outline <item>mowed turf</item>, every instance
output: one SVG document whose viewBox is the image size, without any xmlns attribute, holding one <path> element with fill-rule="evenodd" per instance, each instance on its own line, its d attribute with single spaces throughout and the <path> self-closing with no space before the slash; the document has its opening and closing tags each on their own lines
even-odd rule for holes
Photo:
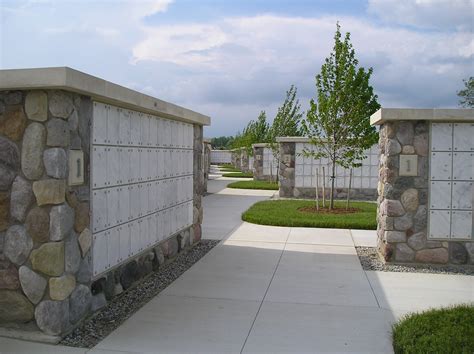
<svg viewBox="0 0 474 354">
<path fill-rule="evenodd" d="M 420 313 L 411 314 L 403 318 L 393 326 L 393 347 L 395 354 L 412 353 L 474 353 L 474 305 L 460 305 L 451 308 L 437 309 L 430 310 Z"/>
<path fill-rule="evenodd" d="M 376 203 L 364 202 L 351 202 L 349 207 L 359 209 L 356 213 L 340 214 L 303 212 L 297 209 L 311 207 L 315 205 L 315 201 L 301 200 L 272 200 L 258 202 L 252 206 L 242 214 L 242 220 L 252 223 L 265 225 L 299 227 L 343 228 L 375 230 L 377 226 L 376 219 Z M 335 203 L 336 208 L 345 209 L 345 202 L 337 201 Z"/>
<path fill-rule="evenodd" d="M 257 181 L 254 180 L 250 181 L 240 181 L 231 183 L 227 185 L 228 188 L 243 189 L 250 189 L 269 190 L 278 190 L 279 188 L 278 183 L 273 183 L 265 181 Z"/>
<path fill-rule="evenodd" d="M 253 174 L 252 173 L 236 172 L 232 172 L 230 173 L 225 173 L 222 175 L 223 177 L 236 178 L 253 178 Z"/>
</svg>

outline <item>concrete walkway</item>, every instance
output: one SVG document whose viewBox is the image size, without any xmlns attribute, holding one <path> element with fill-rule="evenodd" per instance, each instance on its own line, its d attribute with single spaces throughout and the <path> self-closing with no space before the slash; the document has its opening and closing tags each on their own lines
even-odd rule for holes
<svg viewBox="0 0 474 354">
<path fill-rule="evenodd" d="M 241 352 L 245 353 L 268 352 L 336 352 L 391 353 L 390 325 L 401 315 L 410 311 L 472 301 L 474 297 L 474 277 L 465 276 L 401 273 L 365 272 L 361 267 L 353 245 L 374 245 L 376 233 L 369 231 L 275 227 L 255 225 L 239 221 L 241 212 L 256 201 L 270 197 L 268 192 L 254 191 L 246 195 L 234 195 L 235 191 L 224 188 L 224 182 L 220 178 L 209 182 L 210 190 L 215 193 L 204 198 L 206 208 L 203 234 L 204 238 L 222 239 L 223 241 L 161 293 L 131 317 L 121 326 L 89 352 L 94 353 L 182 352 L 205 353 Z M 22 342 L 0 339 L 1 350 L 22 349 Z M 40 345 L 34 349 L 46 351 L 47 347 Z M 67 348 L 72 353 L 85 351 Z"/>
</svg>

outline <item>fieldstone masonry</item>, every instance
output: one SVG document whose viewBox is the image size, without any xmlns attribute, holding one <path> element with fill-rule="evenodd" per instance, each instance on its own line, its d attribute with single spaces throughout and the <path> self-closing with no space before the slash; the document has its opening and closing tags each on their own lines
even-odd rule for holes
<svg viewBox="0 0 474 354">
<path fill-rule="evenodd" d="M 71 331 L 85 316 L 106 305 L 107 301 L 164 263 L 169 262 L 180 252 L 184 252 L 201 239 L 202 195 L 204 188 L 204 175 L 202 169 L 203 124 L 209 124 L 209 118 L 121 87 L 115 86 L 126 97 L 137 102 L 133 108 L 138 109 L 144 104 L 149 112 L 159 106 L 164 111 L 187 115 L 194 123 L 194 202 L 193 225 L 132 258 L 97 279 L 92 278 L 92 249 L 90 187 L 90 143 L 93 100 L 97 94 L 105 100 L 108 93 L 90 93 L 72 86 L 70 77 L 82 76 L 77 85 L 91 80 L 95 83 L 101 80 L 66 68 L 33 69 L 31 73 L 16 76 L 17 70 L 0 71 L 0 326 L 19 328 L 25 323 L 31 330 L 31 323 L 44 333 L 58 339 Z M 84 155 L 84 183 L 77 185 L 68 185 L 69 166 L 68 161 L 71 150 L 81 150 Z M 56 78 L 62 75 L 69 78 L 63 88 L 71 84 L 71 90 L 57 90 L 49 87 L 48 72 L 53 70 Z M 35 84 L 35 90 L 12 90 L 8 85 L 25 78 L 41 81 L 45 85 Z M 28 87 L 29 82 L 22 82 L 18 87 Z M 102 87 L 114 84 L 103 82 Z"/>
<path fill-rule="evenodd" d="M 291 197 L 295 196 L 295 142 L 280 142 L 280 156 L 285 157 L 285 158 L 280 159 L 279 174 L 279 195 L 282 197 Z"/>
<path fill-rule="evenodd" d="M 232 164 L 235 168 L 240 169 L 241 167 L 241 150 L 239 149 L 235 149 L 231 151 L 231 158 Z"/>
<path fill-rule="evenodd" d="M 264 174 L 264 144 L 255 144 L 254 146 L 253 144 L 254 166 L 254 180 L 268 181 L 270 180 L 270 176 Z"/>
<path fill-rule="evenodd" d="M 440 112 L 433 110 L 388 110 L 382 109 L 371 117 L 372 124 L 380 124 L 379 137 L 380 159 L 379 169 L 377 221 L 378 249 L 380 255 L 386 262 L 405 263 L 417 263 L 461 265 L 474 264 L 474 241 L 470 240 L 433 239 L 428 237 L 430 153 L 430 124 L 438 112 L 437 121 L 455 121 L 459 119 L 463 121 L 474 121 L 473 110 L 444 110 Z M 416 169 L 409 170 L 408 160 L 416 163 Z M 430 115 L 425 111 L 434 111 Z M 402 166 L 401 162 L 407 165 Z"/>
<path fill-rule="evenodd" d="M 203 165 L 202 167 L 204 175 L 204 192 L 207 192 L 207 184 L 209 176 L 211 161 L 211 149 L 212 149 L 210 141 L 204 139 L 203 144 Z"/>
</svg>

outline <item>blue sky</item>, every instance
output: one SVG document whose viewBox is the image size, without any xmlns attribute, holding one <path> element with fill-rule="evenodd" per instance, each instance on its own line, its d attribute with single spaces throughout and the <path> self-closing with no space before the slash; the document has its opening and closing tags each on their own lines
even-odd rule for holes
<svg viewBox="0 0 474 354">
<path fill-rule="evenodd" d="M 308 107 L 309 99 L 315 95 L 314 78 L 332 47 L 336 21 L 340 22 L 343 31 L 349 31 L 361 65 L 374 67 L 372 83 L 383 107 L 457 107 L 456 91 L 462 88 L 462 79 L 474 75 L 473 0 L 301 0 L 252 0 L 238 1 L 212 0 L 59 1 L 45 0 L 0 0 L 0 68 L 68 66 L 212 116 L 212 126 L 204 130 L 207 137 L 235 134 L 264 109 L 271 120 L 290 85 L 296 84 L 303 108 Z"/>
</svg>

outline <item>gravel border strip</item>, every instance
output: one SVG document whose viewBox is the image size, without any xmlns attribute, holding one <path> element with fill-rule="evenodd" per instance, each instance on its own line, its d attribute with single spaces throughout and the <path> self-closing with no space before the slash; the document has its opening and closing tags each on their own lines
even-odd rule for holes
<svg viewBox="0 0 474 354">
<path fill-rule="evenodd" d="M 92 348 L 119 326 L 127 319 L 180 276 L 219 243 L 219 240 L 200 240 L 202 241 L 187 252 L 188 253 L 179 254 L 174 261 L 166 264 L 133 286 L 114 298 L 103 308 L 86 320 L 72 332 L 61 340 L 59 344 L 73 347 L 88 348 Z"/>
<path fill-rule="evenodd" d="M 460 266 L 458 267 L 454 266 L 418 265 L 409 265 L 387 264 L 381 261 L 375 247 L 356 247 L 358 256 L 363 269 L 367 271 L 401 272 L 427 273 L 442 274 L 448 274 L 467 275 L 474 276 L 474 267 L 470 266 L 464 267 Z"/>
</svg>

